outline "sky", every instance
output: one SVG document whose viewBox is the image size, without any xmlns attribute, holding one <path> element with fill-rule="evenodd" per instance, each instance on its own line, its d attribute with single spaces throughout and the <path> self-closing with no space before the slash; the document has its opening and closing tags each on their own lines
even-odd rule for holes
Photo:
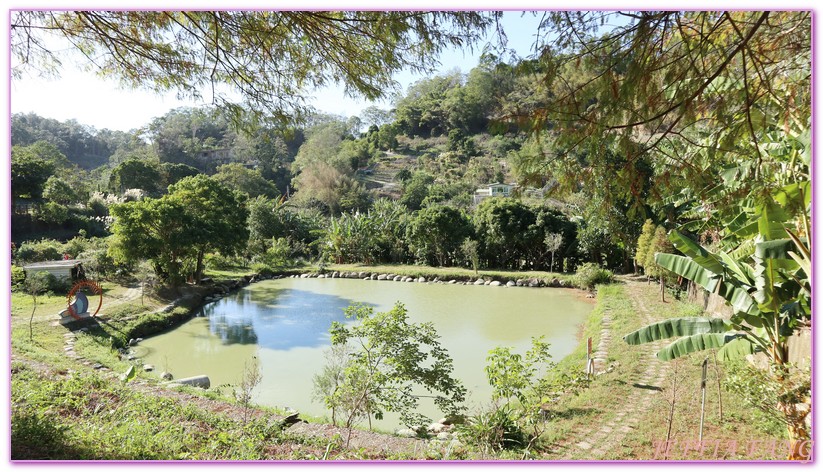
<svg viewBox="0 0 823 472">
<path fill-rule="evenodd" d="M 153 118 L 158 117 L 177 107 L 207 105 L 207 103 L 176 99 L 174 93 L 159 95 L 149 91 L 120 88 L 115 80 L 101 78 L 74 65 L 64 61 L 67 66 L 63 68 L 58 79 L 48 79 L 29 74 L 20 79 L 12 79 L 10 85 L 11 113 L 34 113 L 43 117 L 64 121 L 72 119 L 100 130 L 105 129 L 127 131 L 147 125 Z M 508 11 L 503 15 L 502 25 L 508 40 L 507 47 L 522 57 L 532 54 L 535 37 L 542 14 L 523 14 L 517 11 Z M 330 86 L 313 92 L 314 96 L 313 106 L 320 111 L 336 115 L 348 116 L 359 115 L 364 108 L 373 105 L 388 109 L 392 106 L 390 98 L 377 103 L 345 97 L 342 86 Z M 441 66 L 437 73 L 446 73 L 456 68 L 465 74 L 477 65 L 485 40 L 469 50 L 451 48 L 440 56 Z M 405 92 L 410 84 L 425 77 L 401 70 L 395 77 L 400 86 L 399 92 Z M 485 41 L 495 41 L 491 33 Z"/>
</svg>

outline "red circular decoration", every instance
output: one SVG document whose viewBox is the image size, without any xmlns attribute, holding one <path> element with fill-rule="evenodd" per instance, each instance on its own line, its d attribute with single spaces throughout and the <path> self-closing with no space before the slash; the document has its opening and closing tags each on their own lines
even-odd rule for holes
<svg viewBox="0 0 823 472">
<path fill-rule="evenodd" d="M 97 315 L 102 305 L 102 297 L 103 291 L 101 286 L 97 283 L 91 280 L 83 280 L 74 284 L 67 296 L 68 310 L 69 314 L 76 319 L 79 319 L 78 314 L 74 313 L 74 310 L 72 306 L 72 299 L 81 288 L 90 288 L 93 294 L 99 296 L 99 300 L 97 308 L 91 316 L 93 317 Z"/>
</svg>

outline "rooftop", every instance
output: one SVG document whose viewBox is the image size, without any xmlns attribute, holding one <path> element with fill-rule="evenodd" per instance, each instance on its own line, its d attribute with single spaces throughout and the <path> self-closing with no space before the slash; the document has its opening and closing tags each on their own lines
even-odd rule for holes
<svg viewBox="0 0 823 472">
<path fill-rule="evenodd" d="M 25 269 L 39 269 L 48 268 L 69 267 L 73 267 L 81 263 L 83 261 L 72 259 L 67 260 L 45 261 L 28 264 L 23 267 Z"/>
</svg>

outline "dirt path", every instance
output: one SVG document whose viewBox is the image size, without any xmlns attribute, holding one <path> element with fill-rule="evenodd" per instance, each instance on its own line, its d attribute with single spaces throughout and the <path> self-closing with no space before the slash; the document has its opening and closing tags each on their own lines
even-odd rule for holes
<svg viewBox="0 0 823 472">
<path fill-rule="evenodd" d="M 669 369 L 668 364 L 657 359 L 656 354 L 666 342 L 662 341 L 643 345 L 637 348 L 643 349 L 649 366 L 638 377 L 626 379 L 634 388 L 628 396 L 621 399 L 615 399 L 616 403 L 610 407 L 616 412 L 614 419 L 604 424 L 593 423 L 587 428 L 576 431 L 574 439 L 558 460 L 582 459 L 593 460 L 603 459 L 608 452 L 618 449 L 624 438 L 634 430 L 651 404 L 653 397 L 661 391 Z M 645 325 L 657 321 L 644 300 L 646 290 L 644 283 L 625 279 L 625 289 L 634 307 L 641 316 Z M 608 346 L 613 342 L 610 326 L 611 320 L 607 312 L 604 316 L 601 332 L 601 340 L 595 355 L 595 372 L 603 372 L 608 354 Z M 621 338 L 615 342 L 622 342 Z"/>
</svg>

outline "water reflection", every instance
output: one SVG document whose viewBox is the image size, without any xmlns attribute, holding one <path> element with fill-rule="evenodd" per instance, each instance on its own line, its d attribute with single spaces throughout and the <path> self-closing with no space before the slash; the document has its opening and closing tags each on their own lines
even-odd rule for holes
<svg viewBox="0 0 823 472">
<path fill-rule="evenodd" d="M 278 350 L 287 350 L 295 348 L 313 348 L 329 345 L 328 331 L 333 321 L 345 322 L 344 309 L 353 303 L 353 300 L 333 295 L 321 294 L 303 290 L 284 290 L 278 289 L 256 290 L 245 289 L 216 302 L 206 305 L 197 315 L 208 318 L 210 332 L 220 338 L 225 345 L 238 344 L 256 344 L 263 348 Z"/>
</svg>

